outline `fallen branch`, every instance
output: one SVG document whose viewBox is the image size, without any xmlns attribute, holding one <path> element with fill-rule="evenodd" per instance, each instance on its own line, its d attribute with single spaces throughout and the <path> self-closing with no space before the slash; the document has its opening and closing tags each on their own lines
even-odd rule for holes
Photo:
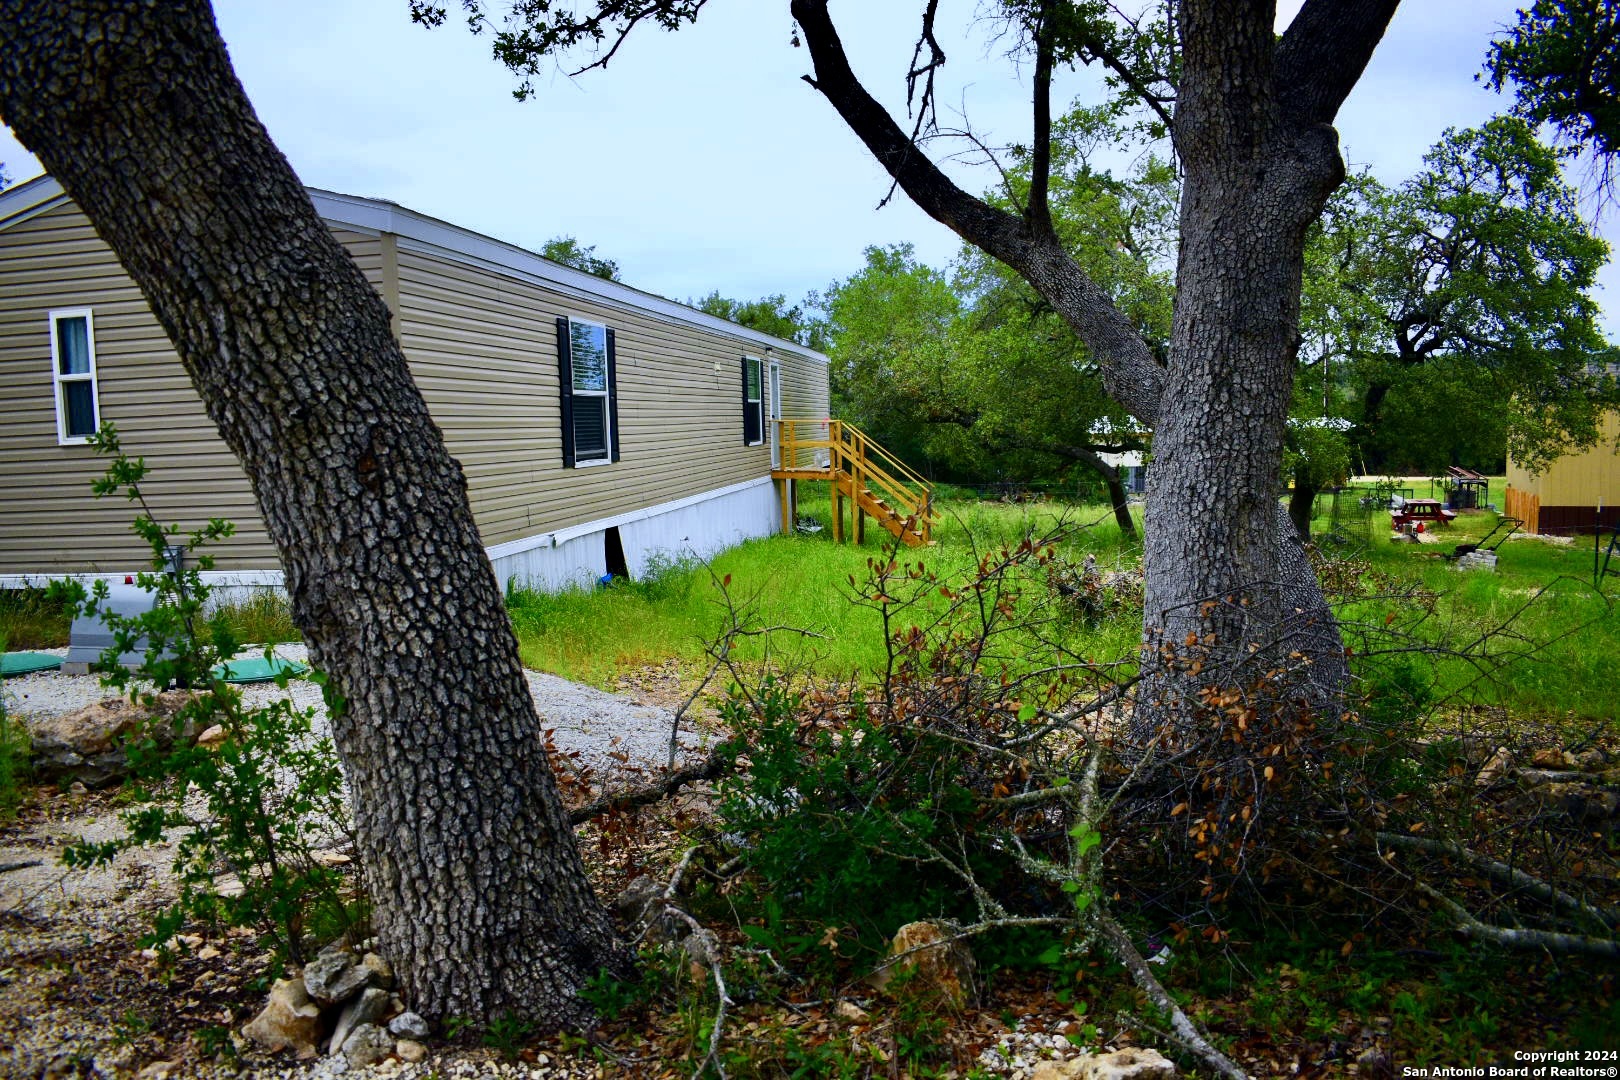
<svg viewBox="0 0 1620 1080">
<path fill-rule="evenodd" d="M 1154 1004 L 1170 1018 L 1174 1038 L 1216 1072 L 1233 1080 L 1249 1080 L 1246 1073 L 1207 1041 L 1156 978 L 1121 926 L 1097 903 L 1090 909 L 1089 918 L 1114 957 L 1130 971 L 1134 980 Z"/>
<path fill-rule="evenodd" d="M 1436 901 L 1457 920 L 1459 931 L 1467 937 L 1481 939 L 1509 948 L 1556 953 L 1595 956 L 1611 960 L 1620 960 L 1620 941 L 1530 928 L 1507 928 L 1483 922 L 1455 901 L 1427 884 L 1420 882 L 1416 886 Z"/>
<path fill-rule="evenodd" d="M 27 860 L 0 864 L 0 873 L 5 873 L 40 866 L 44 864 L 41 860 Z"/>
<path fill-rule="evenodd" d="M 1578 916 L 1585 916 L 1611 927 L 1620 926 L 1620 912 L 1583 902 L 1578 898 L 1509 865 L 1473 851 L 1461 845 L 1432 838 L 1378 831 L 1375 835 L 1378 843 L 1400 849 L 1450 857 L 1465 863 L 1495 880 L 1519 890 L 1534 898 L 1561 908 Z"/>
<path fill-rule="evenodd" d="M 740 748 L 736 740 L 728 740 L 716 745 L 704 760 L 664 776 L 659 780 L 647 785 L 607 794 L 570 812 L 570 823 L 576 826 L 610 812 L 633 809 L 663 801 L 683 787 L 696 782 L 715 779 L 731 768 L 731 751 Z"/>
</svg>

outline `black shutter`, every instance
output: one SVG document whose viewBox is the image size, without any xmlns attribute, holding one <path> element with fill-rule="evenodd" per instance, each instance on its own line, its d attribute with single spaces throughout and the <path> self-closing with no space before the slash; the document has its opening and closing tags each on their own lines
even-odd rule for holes
<svg viewBox="0 0 1620 1080">
<path fill-rule="evenodd" d="M 604 331 L 606 339 L 608 406 L 609 429 L 611 442 L 610 449 L 611 461 L 616 462 L 620 460 L 620 438 L 617 405 L 616 366 L 616 337 L 614 329 L 608 328 Z"/>
<path fill-rule="evenodd" d="M 556 321 L 560 391 L 560 407 L 563 462 L 565 467 L 575 467 L 575 447 L 572 393 L 571 345 L 569 321 L 566 317 L 558 317 Z"/>
<path fill-rule="evenodd" d="M 745 445 L 752 445 L 761 441 L 762 435 L 758 404 L 750 400 L 748 393 L 748 378 L 751 359 L 745 355 L 741 360 L 741 387 L 743 418 L 743 437 Z"/>
</svg>

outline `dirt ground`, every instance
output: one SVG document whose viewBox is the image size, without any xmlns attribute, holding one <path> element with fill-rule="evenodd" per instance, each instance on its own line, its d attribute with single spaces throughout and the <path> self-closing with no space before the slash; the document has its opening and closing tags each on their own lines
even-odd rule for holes
<svg viewBox="0 0 1620 1080">
<path fill-rule="evenodd" d="M 117 788 L 101 792 L 37 787 L 14 821 L 0 828 L 0 1078 L 117 1077 L 320 1077 L 340 1075 L 593 1077 L 626 1074 L 624 1069 L 587 1051 L 530 1051 L 533 1060 L 504 1061 L 492 1050 L 437 1049 L 421 1064 L 390 1063 L 354 1071 L 336 1057 L 301 1063 L 264 1055 L 232 1035 L 263 1006 L 271 955 L 261 949 L 252 930 L 234 931 L 210 938 L 188 933 L 169 954 L 142 947 L 155 913 L 175 898 L 168 872 L 174 854 L 167 844 L 126 851 L 104 867 L 68 870 L 59 863 L 63 848 L 80 840 L 108 840 L 122 833 L 119 813 L 127 801 Z M 576 765 L 589 765 L 592 785 L 632 783 L 666 753 L 673 711 L 684 699 L 679 671 L 671 663 L 624 677 L 615 696 L 536 674 L 531 680 L 544 724 L 559 731 L 555 738 Z M 26 695 L 9 680 L 6 693 L 13 712 L 73 706 L 77 698 L 106 696 L 93 687 L 74 694 L 63 682 Z M 600 891 L 610 900 L 622 883 L 622 868 L 597 858 L 592 868 Z M 623 751 L 633 754 L 625 767 L 606 756 Z"/>
</svg>

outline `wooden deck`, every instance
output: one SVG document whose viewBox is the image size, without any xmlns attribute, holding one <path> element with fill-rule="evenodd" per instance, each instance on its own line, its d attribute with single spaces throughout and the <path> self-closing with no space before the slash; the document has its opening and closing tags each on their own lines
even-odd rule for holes
<svg viewBox="0 0 1620 1080">
<path fill-rule="evenodd" d="M 852 540 L 863 543 L 867 516 L 909 547 L 931 545 L 931 531 L 937 519 L 931 483 L 853 425 L 837 420 L 812 421 L 784 420 L 775 422 L 779 465 L 771 474 L 782 488 L 783 532 L 791 532 L 796 512 L 795 481 L 826 481 L 830 487 L 834 541 L 844 540 L 844 502 L 850 503 Z"/>
</svg>

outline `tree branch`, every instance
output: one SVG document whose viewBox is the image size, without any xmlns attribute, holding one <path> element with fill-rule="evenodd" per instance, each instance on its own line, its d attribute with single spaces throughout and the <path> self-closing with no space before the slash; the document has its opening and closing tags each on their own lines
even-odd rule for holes
<svg viewBox="0 0 1620 1080">
<path fill-rule="evenodd" d="M 1276 50 L 1274 78 L 1275 96 L 1280 106 L 1300 124 L 1331 124 L 1343 102 L 1362 75 L 1400 0 L 1308 0 L 1289 26 Z"/>
<path fill-rule="evenodd" d="M 1134 980 L 1156 1007 L 1169 1016 L 1175 1038 L 1213 1070 L 1232 1080 L 1247 1080 L 1247 1075 L 1242 1069 L 1209 1043 L 1159 982 L 1124 930 L 1102 907 L 1100 901 L 1093 906 L 1090 920 L 1115 958 L 1129 970 Z"/>
<path fill-rule="evenodd" d="M 1514 867 L 1480 854 L 1460 845 L 1432 838 L 1378 831 L 1375 835 L 1376 843 L 1401 849 L 1454 858 L 1484 873 L 1491 878 L 1544 902 L 1612 927 L 1620 927 L 1620 912 L 1586 903 Z"/>
<path fill-rule="evenodd" d="M 805 80 L 824 96 L 899 186 L 924 211 L 968 241 L 1016 270 L 1059 311 L 1099 364 L 1107 392 L 1142 422 L 1151 425 L 1156 421 L 1160 392 L 1160 369 L 1146 341 L 1103 289 L 1088 277 L 1054 237 L 1037 235 L 1021 218 L 996 209 L 961 189 L 939 170 L 856 78 L 827 9 L 827 0 L 792 0 L 791 10 L 802 31 L 816 72 Z"/>
<path fill-rule="evenodd" d="M 1425 883 L 1419 882 L 1417 888 L 1436 901 L 1457 921 L 1459 931 L 1468 937 L 1482 939 L 1505 947 L 1523 950 L 1595 956 L 1612 960 L 1620 960 L 1620 941 L 1526 928 L 1510 928 L 1484 923 L 1454 900 Z"/>
<path fill-rule="evenodd" d="M 667 775 L 663 779 L 647 785 L 622 791 L 605 794 L 592 802 L 571 811 L 569 815 L 571 824 L 578 825 L 609 812 L 633 809 L 659 802 L 667 798 L 684 786 L 701 781 L 714 779 L 731 768 L 730 752 L 738 747 L 735 741 L 729 740 L 716 745 L 704 760 Z"/>
<path fill-rule="evenodd" d="M 1041 0 L 1034 35 L 1035 58 L 1032 99 L 1033 129 L 1030 189 L 1025 219 L 1032 231 L 1040 235 L 1056 235 L 1051 215 L 1049 197 L 1051 158 L 1051 92 L 1053 49 L 1053 0 Z"/>
</svg>

